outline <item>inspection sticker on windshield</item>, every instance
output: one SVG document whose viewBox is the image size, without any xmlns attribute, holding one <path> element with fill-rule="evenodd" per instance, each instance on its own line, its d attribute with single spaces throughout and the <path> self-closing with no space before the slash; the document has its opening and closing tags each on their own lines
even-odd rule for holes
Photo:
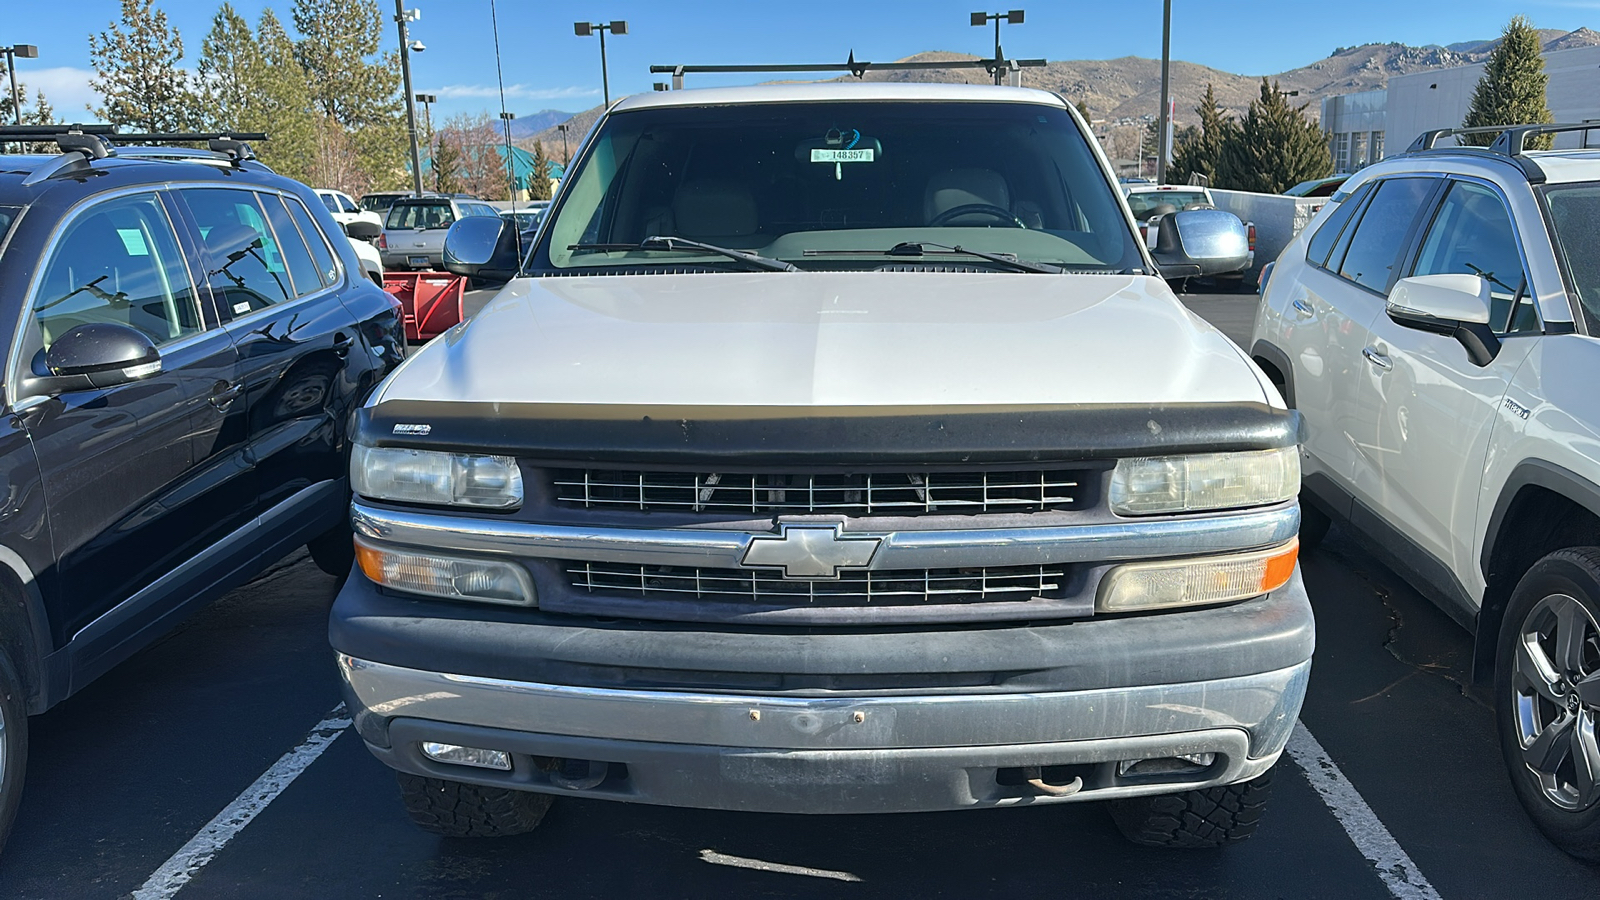
<svg viewBox="0 0 1600 900">
<path fill-rule="evenodd" d="M 849 149 L 835 149 L 813 148 L 811 152 L 811 163 L 870 163 L 875 161 L 875 148 Z"/>
</svg>

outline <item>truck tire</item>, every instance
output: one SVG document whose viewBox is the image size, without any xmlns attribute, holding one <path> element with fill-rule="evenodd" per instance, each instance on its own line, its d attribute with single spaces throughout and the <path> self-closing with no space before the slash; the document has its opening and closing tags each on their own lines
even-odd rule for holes
<svg viewBox="0 0 1600 900">
<path fill-rule="evenodd" d="M 1108 806 L 1112 819 L 1127 840 L 1143 846 L 1170 848 L 1215 848 L 1247 839 L 1256 830 L 1270 794 L 1272 775 L 1271 770 L 1243 783 L 1170 794 L 1114 800 Z"/>
<path fill-rule="evenodd" d="M 396 772 L 403 801 L 412 822 L 425 831 L 448 837 L 500 837 L 528 833 L 539 825 L 553 801 L 552 796 L 530 792 L 487 787 Z"/>
<path fill-rule="evenodd" d="M 1558 848 L 1581 859 L 1600 863 L 1600 748 L 1596 744 L 1596 728 L 1600 713 L 1600 546 L 1558 550 L 1538 560 L 1523 576 L 1514 591 L 1501 626 L 1495 666 L 1496 719 L 1502 750 L 1516 795 L 1532 820 Z"/>
<path fill-rule="evenodd" d="M 3 848 L 12 826 L 20 800 L 27 760 L 28 728 L 25 704 L 20 682 L 6 652 L 0 649 L 0 850 Z"/>
</svg>

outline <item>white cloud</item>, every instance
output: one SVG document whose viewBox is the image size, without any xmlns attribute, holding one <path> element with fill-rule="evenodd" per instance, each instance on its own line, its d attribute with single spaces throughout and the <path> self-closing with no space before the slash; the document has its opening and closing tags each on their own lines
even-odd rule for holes
<svg viewBox="0 0 1600 900">
<path fill-rule="evenodd" d="M 69 67 L 61 67 L 37 69 L 19 66 L 17 74 L 18 79 L 26 85 L 30 96 L 43 89 L 49 103 L 55 108 L 57 121 L 69 123 L 86 121 L 92 118 L 86 109 L 90 106 L 99 106 L 102 98 L 88 85 L 94 74 L 92 70 Z"/>
<path fill-rule="evenodd" d="M 537 88 L 522 84 L 515 84 L 504 87 L 506 99 L 543 100 L 598 96 L 601 92 L 592 88 L 579 87 Z M 472 99 L 495 98 L 499 97 L 499 88 L 494 85 L 447 85 L 436 89 L 418 88 L 420 92 L 436 94 L 441 100 L 452 99 Z"/>
</svg>

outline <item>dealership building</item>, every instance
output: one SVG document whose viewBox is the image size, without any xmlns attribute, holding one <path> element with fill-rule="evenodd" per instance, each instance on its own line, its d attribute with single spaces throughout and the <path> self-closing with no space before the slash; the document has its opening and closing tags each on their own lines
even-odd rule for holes
<svg viewBox="0 0 1600 900">
<path fill-rule="evenodd" d="M 1328 134 L 1336 171 L 1348 174 L 1389 154 L 1403 152 L 1415 138 L 1428 129 L 1459 127 L 1467 115 L 1474 89 L 1484 74 L 1484 63 L 1390 77 L 1387 89 L 1337 95 L 1322 100 L 1321 123 Z M 1600 45 L 1545 52 L 1545 70 L 1549 77 L 1546 99 L 1556 122 L 1600 121 L 1600 95 L 1595 89 L 1600 63 Z M 1600 124 L 1596 131 L 1556 135 L 1556 147 L 1600 146 Z"/>
</svg>

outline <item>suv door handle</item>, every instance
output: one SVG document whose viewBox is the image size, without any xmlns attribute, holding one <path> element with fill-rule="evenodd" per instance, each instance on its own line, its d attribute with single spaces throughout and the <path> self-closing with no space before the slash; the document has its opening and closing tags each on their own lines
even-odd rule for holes
<svg viewBox="0 0 1600 900">
<path fill-rule="evenodd" d="M 335 333 L 333 340 L 332 348 L 337 356 L 341 357 L 345 357 L 350 349 L 355 344 L 355 340 L 354 336 L 342 331 Z"/>
<path fill-rule="evenodd" d="M 1308 318 L 1314 315 L 1315 309 L 1299 297 L 1295 297 L 1292 301 L 1292 305 L 1297 312 L 1299 318 Z"/>
<path fill-rule="evenodd" d="M 243 391 L 243 383 L 235 383 L 218 386 L 209 399 L 210 404 L 219 411 L 226 411 L 233 401 L 237 399 Z"/>
<path fill-rule="evenodd" d="M 1393 364 L 1390 358 L 1386 355 L 1380 353 L 1370 346 L 1363 349 L 1362 354 L 1370 363 L 1379 369 L 1387 372 L 1393 368 Z"/>
</svg>

